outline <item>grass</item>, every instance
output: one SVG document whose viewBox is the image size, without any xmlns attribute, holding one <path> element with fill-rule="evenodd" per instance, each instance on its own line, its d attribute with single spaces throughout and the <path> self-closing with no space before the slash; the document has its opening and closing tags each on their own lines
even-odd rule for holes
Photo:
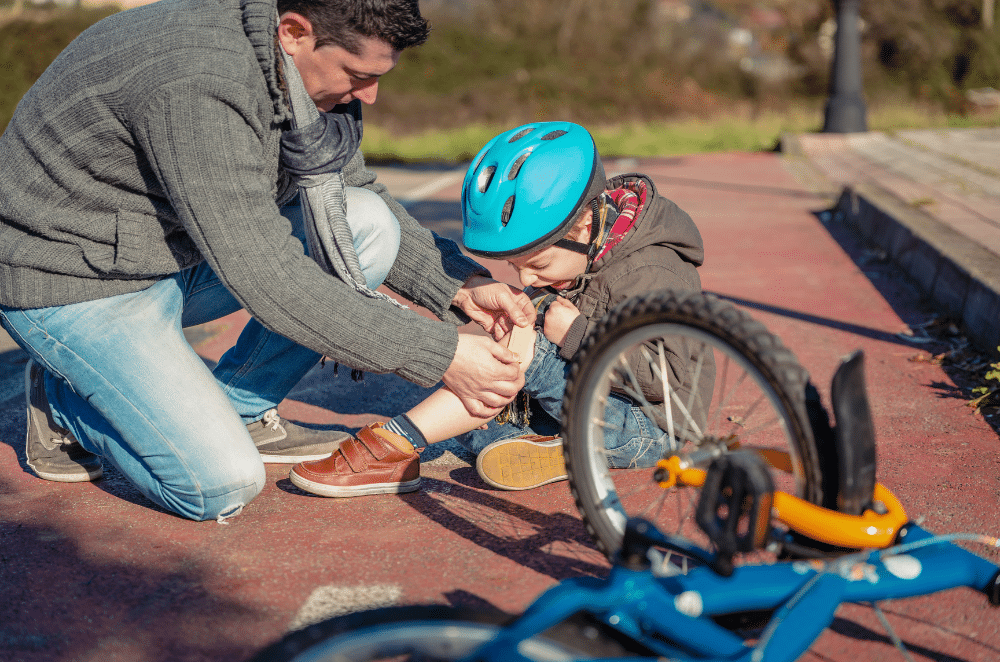
<svg viewBox="0 0 1000 662">
<path fill-rule="evenodd" d="M 685 118 L 645 122 L 627 122 L 604 126 L 588 126 L 594 136 L 601 154 L 607 157 L 626 156 L 669 156 L 689 153 L 739 151 L 768 151 L 774 149 L 783 133 L 815 133 L 822 129 L 823 111 L 821 104 L 801 104 L 784 112 L 770 111 L 756 114 L 742 113 L 724 113 L 708 118 Z M 475 123 L 451 130 L 433 130 L 401 135 L 369 123 L 365 125 L 364 151 L 367 159 L 373 162 L 410 162 L 431 161 L 457 163 L 470 160 L 489 139 L 512 126 Z M 995 127 L 1000 126 L 1000 114 L 975 118 L 951 115 L 902 102 L 895 102 L 869 108 L 868 122 L 870 130 L 890 132 L 909 129 Z"/>
<path fill-rule="evenodd" d="M 366 111 L 364 151 L 371 162 L 462 162 L 470 160 L 493 135 L 527 121 L 543 119 L 574 119 L 591 130 L 603 156 L 664 156 L 702 152 L 772 150 L 783 133 L 816 132 L 822 128 L 824 100 L 785 95 L 732 99 L 721 91 L 709 92 L 692 80 L 677 81 L 662 62 L 651 66 L 638 61 L 609 73 L 605 67 L 590 68 L 572 53 L 548 53 L 551 39 L 501 37 L 499 31 L 471 31 L 460 24 L 438 21 L 433 41 L 407 55 L 380 88 L 379 104 Z M 81 29 L 116 9 L 26 9 L 16 14 L 2 8 L 11 0 L 0 0 L 0 130 L 5 127 L 17 102 L 53 58 Z M 886 132 L 918 128 L 1000 126 L 1000 113 L 985 117 L 951 115 L 902 97 L 869 102 L 869 128 Z M 537 14 L 530 25 L 551 14 L 545 8 L 560 0 L 531 0 Z M 492 7 L 522 6 L 510 0 L 493 0 Z M 585 50 L 595 50 L 599 44 L 588 42 Z"/>
</svg>

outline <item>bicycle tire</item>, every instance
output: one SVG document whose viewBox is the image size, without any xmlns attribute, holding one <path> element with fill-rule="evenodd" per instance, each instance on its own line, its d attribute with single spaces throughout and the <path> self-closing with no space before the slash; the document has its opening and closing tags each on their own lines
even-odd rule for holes
<svg viewBox="0 0 1000 662">
<path fill-rule="evenodd" d="M 660 403 L 651 403 L 639 394 L 639 408 L 658 424 L 660 438 L 668 437 L 663 421 L 675 417 L 686 418 L 682 432 L 686 449 L 737 436 L 742 447 L 773 447 L 775 442 L 793 458 L 792 475 L 775 486 L 820 506 L 823 502 L 823 465 L 814 440 L 805 403 L 808 374 L 779 339 L 747 313 L 714 296 L 693 292 L 662 291 L 625 300 L 600 321 L 575 359 L 568 380 L 562 416 L 564 452 L 571 491 L 586 526 L 600 550 L 612 559 L 619 548 L 627 517 L 644 516 L 663 530 L 672 530 L 709 547 L 710 543 L 693 522 L 693 508 L 698 496 L 696 488 L 661 488 L 653 477 L 655 469 L 608 469 L 604 446 L 603 407 L 615 379 L 618 388 L 627 387 L 628 372 L 615 367 L 644 348 L 646 358 L 659 356 L 659 365 L 665 367 L 660 347 L 681 348 L 674 356 L 690 349 L 690 355 L 682 358 L 691 366 L 715 362 L 714 374 L 698 373 L 714 380 L 701 426 L 690 425 L 695 417 L 673 405 L 668 410 Z M 761 403 L 772 412 L 774 426 L 758 429 L 751 426 L 765 419 L 757 416 Z M 748 390 L 746 410 L 740 412 L 743 394 L 728 390 L 732 384 Z M 664 512 L 669 500 L 677 501 L 676 513 Z M 698 384 L 689 384 L 691 393 L 698 393 Z M 674 452 L 668 448 L 662 455 L 666 458 Z M 695 370 L 688 368 L 688 379 Z"/>
<path fill-rule="evenodd" d="M 512 616 L 498 612 L 432 605 L 419 605 L 378 609 L 331 618 L 293 632 L 259 652 L 248 662 L 372 662 L 382 659 L 450 662 L 465 657 L 482 644 L 490 640 Z M 597 627 L 586 627 L 568 622 L 569 628 L 554 629 L 552 636 L 539 635 L 519 645 L 518 650 L 529 659 L 545 660 L 558 659 L 585 659 L 600 651 L 599 656 L 613 656 L 623 649 Z"/>
</svg>

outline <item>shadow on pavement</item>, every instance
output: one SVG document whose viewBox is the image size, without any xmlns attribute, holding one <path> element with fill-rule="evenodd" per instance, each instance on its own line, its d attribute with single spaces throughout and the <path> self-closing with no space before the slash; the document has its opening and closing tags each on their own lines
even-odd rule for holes
<svg viewBox="0 0 1000 662">
<path fill-rule="evenodd" d="M 407 505 L 448 530 L 489 551 L 514 561 L 520 565 L 557 580 L 583 575 L 604 576 L 609 567 L 602 554 L 597 551 L 581 520 L 573 515 L 562 513 L 547 514 L 486 492 L 467 487 L 476 471 L 468 466 L 452 470 L 449 477 L 453 482 L 423 478 L 422 490 L 401 497 Z"/>
<path fill-rule="evenodd" d="M 151 557 L 140 563 L 118 560 L 98 551 L 81 551 L 71 536 L 58 528 L 0 521 L 0 539 L 4 540 L 0 558 L 0 602 L 5 608 L 0 631 L 0 658 L 22 662 L 110 658 L 171 662 L 179 660 L 214 662 L 245 659 L 256 646 L 233 634 L 235 630 L 248 631 L 270 619 L 266 610 L 233 601 L 206 588 L 208 571 L 192 558 L 187 561 L 184 572 L 157 570 L 158 560 Z M 53 613 L 52 605 L 61 605 L 59 612 Z"/>
<path fill-rule="evenodd" d="M 710 294 L 740 306 L 822 326 L 884 342 L 893 343 L 911 347 L 911 345 L 894 334 L 877 329 L 849 323 L 765 303 L 733 296 L 718 292 L 705 291 Z"/>
<path fill-rule="evenodd" d="M 819 210 L 812 213 L 834 240 L 862 272 L 884 300 L 905 323 L 912 325 L 924 322 L 934 314 L 923 300 L 916 287 L 903 272 L 894 265 L 880 252 L 872 248 L 853 230 L 834 216 L 829 210 Z M 737 305 L 793 319 L 823 326 L 874 340 L 895 344 L 917 350 L 922 348 L 895 334 L 871 327 L 848 323 L 829 318 L 730 295 L 720 292 L 708 292 Z"/>
<path fill-rule="evenodd" d="M 458 245 L 462 247 L 462 214 L 460 201 L 427 200 L 405 202 L 406 210 L 422 224 L 429 227 L 439 235 L 455 241 Z"/>
<path fill-rule="evenodd" d="M 959 335 L 957 323 L 941 313 L 921 292 L 910 276 L 892 261 L 885 252 L 869 242 L 841 219 L 835 210 L 820 210 L 813 214 L 864 275 L 884 300 L 904 322 L 917 332 L 913 341 L 908 341 L 905 336 L 876 332 L 868 337 L 898 344 L 913 350 L 914 359 L 939 363 L 953 383 L 934 381 L 925 384 L 937 392 L 937 398 L 970 401 L 971 387 L 983 384 L 979 381 L 989 359 Z M 1000 420 L 995 416 L 984 419 L 1000 435 Z M 836 328 L 853 331 L 838 324 L 832 324 Z"/>
</svg>

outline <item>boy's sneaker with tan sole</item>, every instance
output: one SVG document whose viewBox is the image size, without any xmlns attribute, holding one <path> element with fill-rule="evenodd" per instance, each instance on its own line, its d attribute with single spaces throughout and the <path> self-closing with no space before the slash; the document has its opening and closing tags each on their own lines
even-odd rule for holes
<svg viewBox="0 0 1000 662">
<path fill-rule="evenodd" d="M 380 423 L 362 428 L 355 437 L 349 437 L 330 457 L 316 461 L 297 464 L 290 471 L 290 480 L 296 487 L 313 494 L 329 497 L 346 497 L 390 493 L 402 493 L 416 491 L 420 485 L 419 455 L 405 438 L 382 428 Z"/>
<path fill-rule="evenodd" d="M 536 435 L 525 435 L 494 442 L 484 448 L 477 457 L 476 468 L 481 478 L 492 487 L 504 490 L 524 490 L 567 479 L 567 475 L 562 450 L 562 442 L 560 437 Z"/>
</svg>

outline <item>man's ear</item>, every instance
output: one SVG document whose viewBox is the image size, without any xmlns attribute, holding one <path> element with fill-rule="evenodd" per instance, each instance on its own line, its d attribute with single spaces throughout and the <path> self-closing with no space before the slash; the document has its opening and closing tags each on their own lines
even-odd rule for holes
<svg viewBox="0 0 1000 662">
<path fill-rule="evenodd" d="M 298 50 L 307 45 L 315 45 L 315 37 L 311 21 L 302 15 L 294 12 L 286 12 L 280 16 L 278 28 L 278 38 L 285 51 L 290 55 L 294 56 Z"/>
</svg>

